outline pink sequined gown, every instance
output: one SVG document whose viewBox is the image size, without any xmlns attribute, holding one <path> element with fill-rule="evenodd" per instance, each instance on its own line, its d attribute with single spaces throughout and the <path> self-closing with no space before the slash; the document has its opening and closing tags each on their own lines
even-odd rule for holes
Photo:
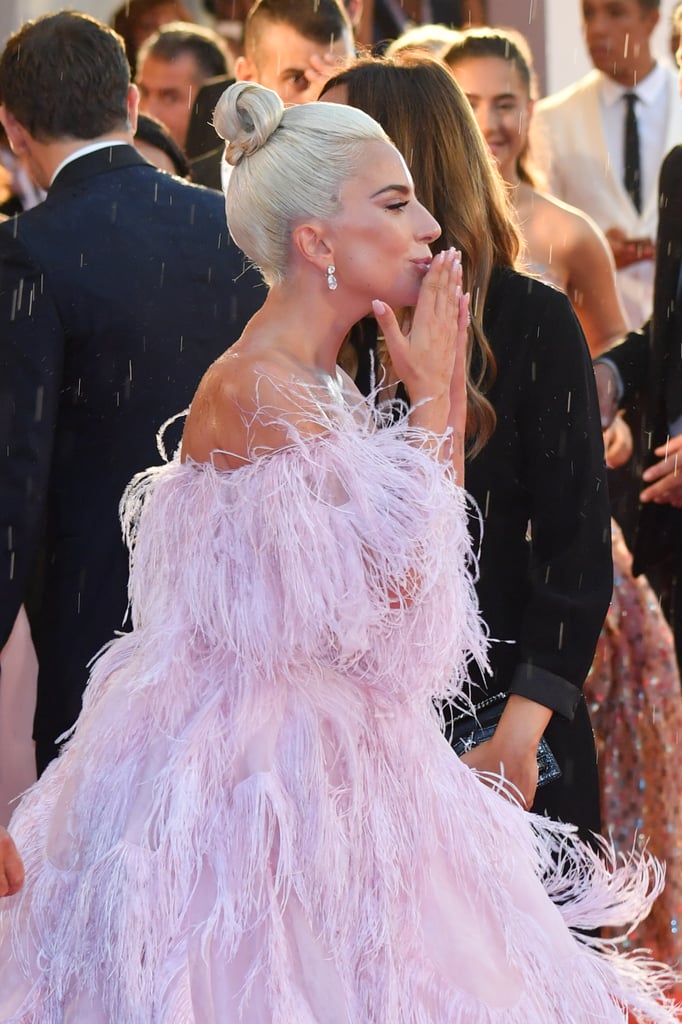
<svg viewBox="0 0 682 1024">
<path fill-rule="evenodd" d="M 603 828 L 621 851 L 631 848 L 635 832 L 666 865 L 666 887 L 650 913 L 629 938 L 630 945 L 651 948 L 657 957 L 678 967 L 682 961 L 682 708 L 682 693 L 672 634 L 645 576 L 632 577 L 632 559 L 617 525 L 612 526 L 614 566 L 614 593 L 585 689 L 598 748 Z"/>
<path fill-rule="evenodd" d="M 24 799 L 11 824 L 28 869 L 25 888 L 0 909 L 0 1020 L 40 1024 L 604 1024 L 626 1021 L 629 1006 L 644 1020 L 665 1024 L 678 1018 L 659 998 L 660 972 L 642 960 L 596 950 L 568 929 L 622 923 L 645 912 L 661 882 L 655 864 L 641 857 L 615 871 L 572 842 L 570 828 L 531 818 L 484 784 L 456 758 L 441 735 L 434 700 L 460 691 L 467 659 L 485 650 L 468 561 L 465 495 L 428 451 L 432 439 L 399 423 L 376 431 L 368 414 L 319 410 L 326 434 L 311 442 L 292 435 L 290 447 L 231 472 L 176 461 L 137 480 L 126 497 L 125 524 L 134 543 L 131 591 L 134 632 L 114 641 L 97 662 L 71 744 Z"/>
</svg>

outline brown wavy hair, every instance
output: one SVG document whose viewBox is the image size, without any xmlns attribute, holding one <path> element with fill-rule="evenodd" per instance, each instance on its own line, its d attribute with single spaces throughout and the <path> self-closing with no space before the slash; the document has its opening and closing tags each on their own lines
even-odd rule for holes
<svg viewBox="0 0 682 1024">
<path fill-rule="evenodd" d="M 472 295 L 472 317 L 467 364 L 467 447 L 470 458 L 480 451 L 495 429 L 495 413 L 484 393 L 495 378 L 495 360 L 483 330 L 482 317 L 493 266 L 515 267 L 521 244 L 507 197 L 465 95 L 444 66 L 426 55 L 408 54 L 389 59 L 361 58 L 326 83 L 320 98 L 336 85 L 347 88 L 348 103 L 365 111 L 380 123 L 407 162 L 414 181 L 416 195 L 441 225 L 442 233 L 432 248 L 437 251 L 453 246 L 462 251 L 464 289 Z"/>
</svg>

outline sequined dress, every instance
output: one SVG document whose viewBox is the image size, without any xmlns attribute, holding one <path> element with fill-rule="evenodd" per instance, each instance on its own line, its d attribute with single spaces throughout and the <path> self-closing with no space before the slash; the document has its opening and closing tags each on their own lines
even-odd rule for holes
<svg viewBox="0 0 682 1024">
<path fill-rule="evenodd" d="M 635 832 L 666 865 L 666 888 L 652 911 L 630 937 L 630 945 L 651 948 L 657 957 L 673 965 L 682 963 L 682 756 L 682 693 L 672 634 L 646 577 L 632 577 L 632 559 L 617 525 L 613 522 L 614 593 L 585 688 L 598 747 L 603 829 L 622 851 L 631 847 Z"/>
</svg>

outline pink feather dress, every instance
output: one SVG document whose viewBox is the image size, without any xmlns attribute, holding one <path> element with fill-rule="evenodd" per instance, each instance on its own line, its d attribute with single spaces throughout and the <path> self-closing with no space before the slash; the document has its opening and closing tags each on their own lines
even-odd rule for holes
<svg viewBox="0 0 682 1024">
<path fill-rule="evenodd" d="M 679 1018 L 660 994 L 669 976 L 642 955 L 625 956 L 571 931 L 606 924 L 621 926 L 645 914 L 662 883 L 662 869 L 644 854 L 619 862 L 579 846 L 570 828 L 530 817 L 461 764 L 441 735 L 434 698 L 460 698 L 469 658 L 484 660 L 486 641 L 475 598 L 465 493 L 430 452 L 434 438 L 401 422 L 377 430 L 370 411 L 319 409 L 325 433 L 311 441 L 292 433 L 290 445 L 231 472 L 177 460 L 134 479 L 121 507 L 131 553 L 132 632 L 113 640 L 95 664 L 79 721 L 67 747 L 20 804 L 10 827 L 27 863 L 25 888 L 0 906 L 0 1021 L 40 1024 L 605 1024 L 627 1021 L 629 1008 L 640 1020 L 666 1024 Z"/>
</svg>

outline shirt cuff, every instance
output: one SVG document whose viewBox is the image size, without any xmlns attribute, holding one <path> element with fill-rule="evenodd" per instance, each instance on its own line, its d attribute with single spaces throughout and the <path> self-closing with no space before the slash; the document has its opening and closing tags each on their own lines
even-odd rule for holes
<svg viewBox="0 0 682 1024">
<path fill-rule="evenodd" d="M 619 369 L 613 361 L 606 356 L 601 356 L 593 361 L 593 365 L 604 364 L 610 368 L 613 374 L 615 386 L 617 404 L 620 405 L 624 394 L 624 383 Z"/>
<path fill-rule="evenodd" d="M 510 688 L 511 693 L 527 698 L 548 708 L 570 721 L 572 720 L 582 696 L 582 690 L 567 680 L 539 666 L 526 663 L 516 666 Z"/>
</svg>

